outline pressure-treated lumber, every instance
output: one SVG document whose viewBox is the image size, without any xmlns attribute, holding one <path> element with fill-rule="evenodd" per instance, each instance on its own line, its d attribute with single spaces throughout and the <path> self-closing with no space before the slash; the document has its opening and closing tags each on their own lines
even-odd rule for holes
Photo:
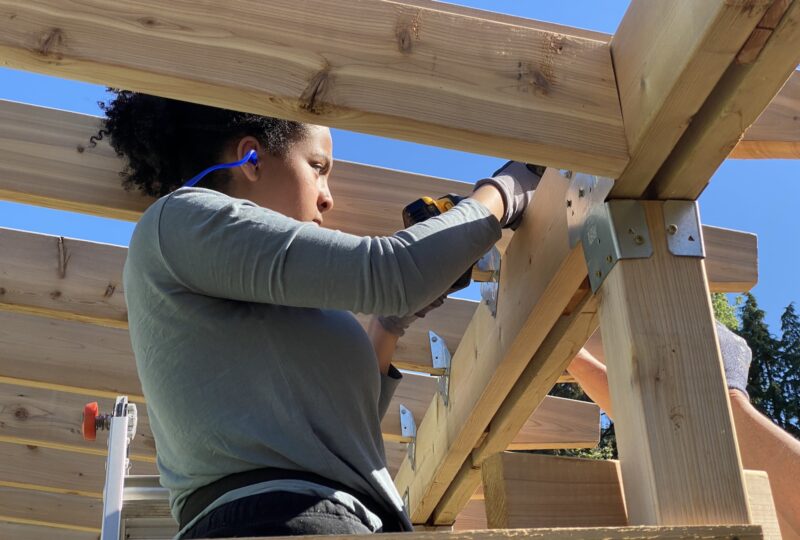
<svg viewBox="0 0 800 540">
<path fill-rule="evenodd" d="M 632 524 L 671 524 L 748 523 L 750 519 L 741 471 L 741 466 L 716 336 L 703 259 L 670 255 L 667 246 L 662 203 L 647 201 L 644 205 L 653 252 L 651 258 L 621 260 L 613 268 L 599 290 L 601 330 L 608 368 L 609 387 L 615 414 L 616 435 L 623 475 L 629 519 Z"/>
<path fill-rule="evenodd" d="M 84 441 L 81 435 L 81 417 L 84 405 L 94 399 L 90 396 L 0 384 L 0 435 L 7 438 L 45 440 L 55 443 L 106 450 L 107 431 L 100 431 L 96 441 Z M 131 454 L 155 456 L 155 446 L 144 407 L 140 405 L 138 415 L 137 433 L 131 446 Z M 113 407 L 113 400 L 100 400 L 101 412 L 105 412 Z"/>
<path fill-rule="evenodd" d="M 747 129 L 759 116 L 793 73 L 800 60 L 800 1 L 793 0 L 756 59 L 750 63 L 731 65 L 695 117 L 679 143 L 654 179 L 648 191 L 648 196 L 660 199 L 696 199 L 702 192 L 712 174 L 733 149 Z"/>
<path fill-rule="evenodd" d="M 487 527 L 492 529 L 534 527 L 594 527 L 627 525 L 627 519 L 617 463 L 613 461 L 569 458 L 529 454 L 516 454 L 501 452 L 484 461 L 482 468 L 483 487 L 486 509 Z"/>
<path fill-rule="evenodd" d="M 742 138 L 728 157 L 743 159 L 760 159 L 771 158 L 800 159 L 800 73 L 795 71 L 777 95 L 752 126 L 749 127 Z"/>
<path fill-rule="evenodd" d="M 631 160 L 615 184 L 610 196 L 618 198 L 638 198 L 644 194 L 649 184 L 685 130 L 705 101 L 750 35 L 772 1 L 758 0 L 750 2 L 671 0 L 656 2 L 645 0 L 633 0 L 611 41 L 611 48 Z"/>
<path fill-rule="evenodd" d="M 514 528 L 568 526 L 628 526 L 618 461 L 591 460 L 550 456 L 503 452 L 492 456 L 482 468 L 484 487 L 477 490 L 472 499 L 455 521 L 454 528 L 464 530 L 468 526 L 475 528 Z M 753 523 L 762 526 L 765 539 L 781 540 L 777 517 L 767 475 L 762 471 L 744 470 L 748 501 L 752 509 Z"/>
<path fill-rule="evenodd" d="M 410 516 L 415 523 L 427 522 L 444 493 L 483 434 L 500 405 L 585 278 L 586 270 L 581 247 L 570 249 L 567 240 L 566 216 L 563 208 L 568 180 L 549 168 L 541 181 L 523 223 L 514 235 L 505 254 L 501 270 L 497 317 L 493 317 L 484 305 L 479 306 L 452 360 L 449 406 L 445 406 L 440 398 L 435 398 L 418 428 L 415 467 L 406 459 L 397 474 L 396 483 L 401 494 L 408 490 Z"/>
<path fill-rule="evenodd" d="M 765 540 L 781 540 L 782 536 L 777 513 L 768 476 L 765 471 L 759 471 L 745 470 L 745 481 L 749 504 L 753 518 L 753 523 L 762 527 Z"/>
<path fill-rule="evenodd" d="M 102 500 L 93 498 L 32 491 L 0 486 L 0 522 L 3 516 L 46 522 L 53 522 L 86 528 L 98 528 L 102 521 Z"/>
<path fill-rule="evenodd" d="M 45 526 L 41 524 L 36 524 L 29 522 L 32 520 L 7 521 L 7 516 L 0 515 L 0 538 L 12 538 L 15 540 L 39 540 L 57 535 L 60 540 L 98 540 L 100 534 L 95 530 L 89 531 L 73 530 L 62 527 L 56 527 L 60 524 L 54 524 L 49 521 L 50 526 Z"/>
<path fill-rule="evenodd" d="M 19 485 L 26 484 L 70 492 L 76 492 L 101 497 L 105 479 L 105 456 L 92 455 L 27 445 L 0 443 L 0 481 Z M 158 474 L 154 463 L 133 461 L 131 465 L 131 475 Z M 105 441 L 102 437 L 96 445 L 101 448 L 105 448 Z"/>
<path fill-rule="evenodd" d="M 270 3 L 268 14 L 259 5 L 220 3 L 128 1 L 100 8 L 86 1 L 66 5 L 55 0 L 43 0 L 32 3 L 0 2 L 0 57 L 7 66 L 238 110 L 281 117 L 436 145 L 615 176 L 628 159 L 608 45 L 600 41 L 447 12 L 445 4 L 428 8 L 387 1 L 355 0 L 344 5 L 318 0 L 300 3 L 283 0 Z"/>
<path fill-rule="evenodd" d="M 598 323 L 594 298 L 586 293 L 584 298 L 569 315 L 562 315 L 527 366 L 492 419 L 488 434 L 464 463 L 435 510 L 433 519 L 437 524 L 452 523 L 461 512 L 480 483 L 480 468 L 484 460 L 505 448 L 537 403 L 542 402 L 558 375 L 567 365 L 597 327 Z"/>
<path fill-rule="evenodd" d="M 762 538 L 761 527 L 743 525 L 741 526 L 672 527 L 640 527 L 594 528 L 542 529 L 513 529 L 501 531 L 493 530 L 461 532 L 427 531 L 409 533 L 383 533 L 380 538 L 387 540 L 514 540 L 518 539 L 565 540 L 736 540 L 757 540 Z M 332 535 L 325 537 L 330 540 L 360 540 L 358 536 Z M 285 539 L 289 537 L 272 537 Z M 298 537 L 308 539 L 315 537 Z"/>
</svg>

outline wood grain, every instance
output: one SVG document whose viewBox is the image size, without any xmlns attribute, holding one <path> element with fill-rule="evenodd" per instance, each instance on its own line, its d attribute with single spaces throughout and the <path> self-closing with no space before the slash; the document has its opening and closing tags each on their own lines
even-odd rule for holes
<svg viewBox="0 0 800 540">
<path fill-rule="evenodd" d="M 584 527 L 623 526 L 627 524 L 627 519 L 617 462 L 502 452 L 494 455 L 483 464 L 482 472 L 488 528 Z"/>
<path fill-rule="evenodd" d="M 569 315 L 562 315 L 518 379 L 492 420 L 488 434 L 467 459 L 437 506 L 434 516 L 435 523 L 453 523 L 480 483 L 480 469 L 484 460 L 494 454 L 502 451 L 519 430 L 530 410 L 537 403 L 541 402 L 554 383 L 555 378 L 567 365 L 597 327 L 598 321 L 594 299 L 585 293 L 584 298 Z"/>
<path fill-rule="evenodd" d="M 165 5 L 155 0 L 130 0 L 100 7 L 90 0 L 76 1 L 67 6 L 55 0 L 40 0 L 36 4 L 0 3 L 0 53 L 6 66 L 259 114 L 264 114 L 418 142 L 615 176 L 628 160 L 608 44 L 559 32 L 503 23 L 446 11 L 446 5 L 423 7 L 387 1 L 353 0 L 344 6 L 320 0 L 306 2 L 272 1 L 267 16 L 261 5 L 237 0 L 223 5 L 182 0 Z"/>
<path fill-rule="evenodd" d="M 793 74 L 800 60 L 800 2 L 793 0 L 761 51 L 756 60 L 748 64 L 733 64 L 725 73 L 700 110 L 694 116 L 691 124 L 664 165 L 659 171 L 648 190 L 648 197 L 662 199 L 696 199 L 703 191 L 714 172 L 735 147 L 747 129 L 760 115 Z"/>
<path fill-rule="evenodd" d="M 697 121 L 694 116 L 716 85 L 768 8 L 772 0 L 763 0 L 744 3 L 713 0 L 699 2 L 675 0 L 656 2 L 633 0 L 611 41 L 611 46 L 631 160 L 616 182 L 611 194 L 615 198 L 639 198 L 645 193 L 649 184 L 689 124 Z"/>
<path fill-rule="evenodd" d="M 671 524 L 748 523 L 751 519 L 744 490 L 741 462 L 734 433 L 729 400 L 726 389 L 703 261 L 698 258 L 672 256 L 667 249 L 662 203 L 647 201 L 644 205 L 653 251 L 651 258 L 621 260 L 613 268 L 599 290 L 601 328 L 624 483 L 629 519 L 632 524 Z"/>
</svg>

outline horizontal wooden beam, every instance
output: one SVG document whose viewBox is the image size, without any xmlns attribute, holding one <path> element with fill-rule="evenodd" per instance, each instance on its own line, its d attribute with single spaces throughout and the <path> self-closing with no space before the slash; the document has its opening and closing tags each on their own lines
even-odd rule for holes
<svg viewBox="0 0 800 540">
<path fill-rule="evenodd" d="M 406 5 L 400 2 L 357 0 L 341 5 L 319 0 L 299 4 L 288 0 L 271 2 L 268 15 L 256 5 L 182 2 L 165 7 L 162 3 L 130 0 L 100 9 L 85 1 L 67 7 L 55 0 L 42 0 L 32 3 L 0 2 L 0 57 L 6 66 L 238 110 L 307 122 L 611 176 L 619 174 L 628 158 L 608 44 L 603 42 L 544 29 L 509 24 L 448 11 L 446 4 Z M 92 19 L 90 28 L 81 23 Z"/>
<path fill-rule="evenodd" d="M 800 159 L 800 72 L 795 71 L 777 95 L 752 126 L 749 127 L 742 138 L 728 157 L 740 159 Z"/>
<path fill-rule="evenodd" d="M 759 0 L 744 3 L 715 0 L 696 2 L 633 0 L 610 43 L 631 159 L 612 190 L 611 196 L 617 198 L 640 198 L 646 191 L 650 183 L 690 123 L 698 121 L 694 117 L 749 37 L 772 0 Z"/>
<path fill-rule="evenodd" d="M 82 530 L 77 530 L 70 528 L 65 528 L 63 524 L 24 519 L 15 519 L 8 516 L 0 515 L 0 537 L 5 538 L 12 538 L 15 540 L 39 540 L 57 535 L 60 540 L 97 540 L 99 537 L 99 530 L 95 527 L 92 531 Z"/>
<path fill-rule="evenodd" d="M 102 522 L 102 514 L 103 506 L 102 499 L 52 493 L 0 486 L 0 521 L 6 516 L 42 522 L 54 522 L 87 529 L 99 529 Z"/>
<path fill-rule="evenodd" d="M 662 199 L 696 199 L 703 191 L 714 172 L 735 147 L 749 126 L 758 118 L 791 76 L 800 61 L 800 1 L 792 0 L 763 47 L 754 60 L 746 64 L 733 63 L 726 71 L 699 111 L 694 116 L 690 125 L 647 189 L 647 197 Z"/>
<path fill-rule="evenodd" d="M 529 454 L 515 454 L 503 452 L 494 455 L 485 461 L 482 467 L 483 488 L 488 529 L 536 527 L 594 527 L 627 525 L 627 519 L 618 462 L 601 460 L 581 459 Z"/>
<path fill-rule="evenodd" d="M 458 516 L 454 524 L 454 530 L 501 528 L 599 526 L 628 526 L 618 461 L 593 460 L 504 452 L 491 457 L 483 471 L 485 486 L 478 489 L 470 502 Z M 762 471 L 744 470 L 748 498 L 753 516 L 753 523 L 762 527 L 765 540 L 781 540 L 774 503 L 766 473 Z"/>
</svg>

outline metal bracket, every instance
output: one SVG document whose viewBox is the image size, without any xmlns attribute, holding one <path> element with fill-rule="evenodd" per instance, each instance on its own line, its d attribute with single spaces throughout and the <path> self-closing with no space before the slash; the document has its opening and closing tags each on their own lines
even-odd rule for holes
<svg viewBox="0 0 800 540">
<path fill-rule="evenodd" d="M 704 242 L 702 235 L 702 228 L 699 215 L 699 208 L 696 201 L 669 200 L 664 202 L 663 206 L 664 222 L 668 248 L 671 253 L 677 256 L 698 257 L 705 258 Z"/>
<path fill-rule="evenodd" d="M 433 331 L 429 331 L 429 341 L 432 359 L 432 364 L 434 368 L 443 370 L 443 374 L 438 377 L 439 394 L 442 398 L 445 407 L 449 406 L 449 384 L 450 378 L 451 356 L 444 340 Z"/>
<path fill-rule="evenodd" d="M 403 437 L 407 437 L 411 439 L 407 446 L 407 455 L 413 471 L 415 469 L 416 431 L 416 425 L 412 412 L 402 404 L 399 405 L 400 412 L 401 433 Z"/>
<path fill-rule="evenodd" d="M 488 252 L 483 255 L 476 264 L 477 269 L 488 276 L 488 279 L 480 284 L 480 290 L 481 298 L 488 306 L 493 317 L 496 317 L 500 275 L 501 259 L 500 253 L 494 245 Z"/>
<path fill-rule="evenodd" d="M 570 247 L 574 247 L 580 240 L 584 225 L 592 207 L 603 203 L 614 185 L 613 179 L 568 171 L 560 171 L 561 175 L 570 180 L 570 184 L 568 188 L 566 197 L 567 217 Z"/>
<path fill-rule="evenodd" d="M 606 203 L 591 205 L 581 235 L 592 291 L 596 292 L 619 259 L 649 258 L 652 254 L 652 246 L 644 210 L 640 202 L 635 200 L 613 200 Z"/>
</svg>

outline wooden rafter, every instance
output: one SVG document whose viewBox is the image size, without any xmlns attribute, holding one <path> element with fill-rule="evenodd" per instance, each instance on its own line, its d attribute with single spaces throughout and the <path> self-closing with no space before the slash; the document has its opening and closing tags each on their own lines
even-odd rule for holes
<svg viewBox="0 0 800 540">
<path fill-rule="evenodd" d="M 130 0 L 103 7 L 101 14 L 90 1 L 65 4 L 56 0 L 42 0 L 28 3 L 0 2 L 0 56 L 6 66 L 250 112 L 271 115 L 453 148 L 615 176 L 628 160 L 608 44 L 591 39 L 448 12 L 446 4 L 410 5 L 384 0 L 353 0 L 343 5 L 319 0 L 300 3 L 284 0 L 270 2 L 268 17 L 259 4 L 239 2 L 225 6 L 184 1 L 165 4 L 152 0 Z"/>
<path fill-rule="evenodd" d="M 742 137 L 747 127 L 755 121 L 792 75 L 800 60 L 800 1 L 793 0 L 788 6 L 781 19 L 754 60 L 746 64 L 735 63 L 731 65 L 694 119 L 668 160 L 657 174 L 648 190 L 650 196 L 654 198 L 695 199 L 701 194 L 711 176 Z"/>
<path fill-rule="evenodd" d="M 612 198 L 640 198 L 645 192 L 649 184 L 693 118 L 746 41 L 772 1 L 762 0 L 744 3 L 715 0 L 695 2 L 633 0 L 611 41 L 611 47 L 631 160 L 612 189 Z"/>
</svg>

